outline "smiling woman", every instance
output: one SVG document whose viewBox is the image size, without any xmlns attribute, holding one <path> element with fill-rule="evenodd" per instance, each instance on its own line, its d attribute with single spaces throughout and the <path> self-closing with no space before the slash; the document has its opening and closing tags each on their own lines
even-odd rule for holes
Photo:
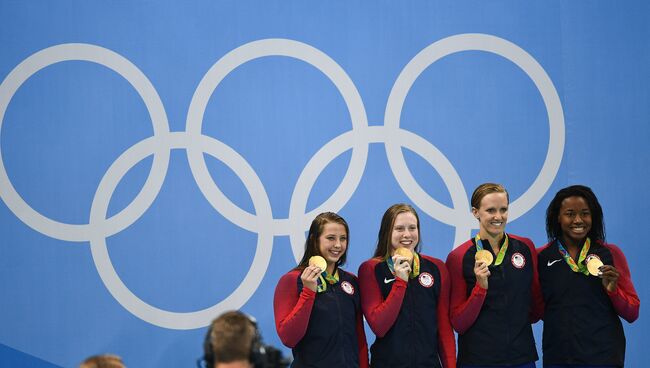
<svg viewBox="0 0 650 368">
<path fill-rule="evenodd" d="M 626 259 L 618 247 L 605 241 L 605 231 L 602 208 L 591 188 L 580 185 L 575 185 L 560 190 L 548 206 L 546 220 L 546 227 L 549 243 L 538 250 L 539 258 L 539 275 L 545 304 L 543 342 L 544 367 L 557 367 L 577 364 L 581 367 L 623 367 L 625 359 L 625 336 L 619 316 L 632 323 L 638 317 L 640 302 L 632 282 Z"/>
<path fill-rule="evenodd" d="M 311 224 L 305 246 L 305 250 L 299 265 L 280 279 L 276 287 L 274 298 L 274 312 L 276 329 L 284 345 L 292 349 L 294 359 L 292 367 L 368 367 L 368 351 L 360 305 L 359 288 L 356 276 L 338 268 L 346 262 L 349 236 L 348 224 L 343 218 L 333 212 L 326 212 L 318 215 Z M 323 271 L 323 260 L 326 264 Z"/>
<path fill-rule="evenodd" d="M 372 367 L 442 367 L 455 367 L 455 341 L 449 318 L 449 280 L 446 268 L 442 261 L 419 253 L 420 229 L 419 218 L 414 208 L 406 204 L 397 204 L 392 206 L 384 213 L 381 223 L 374 257 L 361 265 L 359 271 L 359 279 L 363 312 L 369 325 L 378 338 L 371 348 Z"/>
<path fill-rule="evenodd" d="M 542 301 L 537 274 L 535 249 L 532 240 L 504 233 L 508 217 L 509 195 L 501 184 L 485 183 L 476 188 L 471 199 L 472 213 L 479 223 L 479 231 L 476 237 L 462 244 L 450 253 L 446 262 L 451 278 L 451 322 L 459 335 L 458 367 L 505 367 L 534 368 L 537 355 L 531 325 L 540 318 Z"/>
</svg>

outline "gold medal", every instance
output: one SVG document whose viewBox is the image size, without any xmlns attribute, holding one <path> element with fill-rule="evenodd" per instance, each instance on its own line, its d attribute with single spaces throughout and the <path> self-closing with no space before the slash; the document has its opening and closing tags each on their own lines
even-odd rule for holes
<svg viewBox="0 0 650 368">
<path fill-rule="evenodd" d="M 599 268 L 604 265 L 602 261 L 597 257 L 591 257 L 587 263 L 587 268 L 590 274 L 594 276 L 599 276 Z"/>
<path fill-rule="evenodd" d="M 414 257 L 412 251 L 406 248 L 402 247 L 395 249 L 395 255 L 398 255 L 402 257 L 406 258 L 410 265 L 412 262 Z"/>
<path fill-rule="evenodd" d="M 493 256 L 488 250 L 482 249 L 483 250 L 478 250 L 475 255 L 475 261 L 481 261 L 485 262 L 488 266 L 492 264 L 493 260 Z"/>
<path fill-rule="evenodd" d="M 311 256 L 309 260 L 309 266 L 315 266 L 321 269 L 321 272 L 325 272 L 327 268 L 327 263 L 325 259 L 321 256 Z"/>
</svg>

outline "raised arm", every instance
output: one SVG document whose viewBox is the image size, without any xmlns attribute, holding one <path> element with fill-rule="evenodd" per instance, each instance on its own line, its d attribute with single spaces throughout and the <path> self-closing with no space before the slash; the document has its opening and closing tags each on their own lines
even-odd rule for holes
<svg viewBox="0 0 650 368">
<path fill-rule="evenodd" d="M 305 335 L 314 301 L 315 301 L 316 293 L 310 289 L 305 287 L 298 294 L 297 285 L 297 279 L 300 275 L 300 271 L 294 270 L 284 275 L 279 281 L 276 287 L 274 295 L 274 313 L 276 329 L 279 336 L 284 345 L 290 348 L 294 348 Z"/>
<path fill-rule="evenodd" d="M 612 244 L 607 244 L 606 247 L 610 250 L 613 257 L 613 262 L 615 267 L 619 274 L 617 282 L 616 289 L 611 292 L 606 291 L 618 315 L 631 323 L 638 319 L 640 305 L 640 301 L 633 285 L 628 265 L 625 257 L 620 249 L 616 246 Z"/>
<path fill-rule="evenodd" d="M 363 263 L 359 269 L 359 281 L 361 292 L 361 303 L 363 313 L 369 325 L 377 337 L 383 337 L 390 329 L 396 320 L 400 310 L 407 286 L 406 282 L 398 277 L 395 277 L 391 290 L 387 298 L 384 301 L 376 279 L 374 269 L 379 260 L 370 260 Z"/>
<path fill-rule="evenodd" d="M 467 287 L 466 282 L 463 276 L 463 266 L 462 264 L 465 247 L 462 246 L 457 248 L 449 254 L 446 263 L 447 268 L 449 272 L 451 289 L 450 298 L 450 317 L 453 328 L 460 334 L 465 333 L 473 324 L 477 318 L 481 309 L 487 294 L 487 289 L 482 288 L 477 282 L 474 286 L 468 298 L 467 293 Z"/>
</svg>

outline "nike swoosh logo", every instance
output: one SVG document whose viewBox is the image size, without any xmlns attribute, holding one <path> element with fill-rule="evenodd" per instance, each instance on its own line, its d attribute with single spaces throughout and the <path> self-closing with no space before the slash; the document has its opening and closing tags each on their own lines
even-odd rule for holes
<svg viewBox="0 0 650 368">
<path fill-rule="evenodd" d="M 384 283 L 387 284 L 391 282 L 395 281 L 395 278 L 390 279 L 384 278 Z"/>
<path fill-rule="evenodd" d="M 561 261 L 561 259 L 559 259 L 552 261 L 548 261 L 547 264 L 548 268 L 549 267 L 556 263 L 557 262 Z"/>
</svg>

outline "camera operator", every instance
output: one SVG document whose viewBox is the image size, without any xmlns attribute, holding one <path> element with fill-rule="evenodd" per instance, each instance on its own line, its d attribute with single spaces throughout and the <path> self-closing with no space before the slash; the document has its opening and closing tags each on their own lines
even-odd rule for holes
<svg viewBox="0 0 650 368">
<path fill-rule="evenodd" d="M 255 320 L 240 311 L 229 311 L 216 318 L 211 324 L 204 341 L 204 356 L 199 362 L 199 367 L 214 368 L 277 368 L 288 367 L 289 362 L 283 359 L 280 351 L 270 346 L 264 345 Z M 201 365 L 202 360 L 205 364 Z"/>
</svg>

